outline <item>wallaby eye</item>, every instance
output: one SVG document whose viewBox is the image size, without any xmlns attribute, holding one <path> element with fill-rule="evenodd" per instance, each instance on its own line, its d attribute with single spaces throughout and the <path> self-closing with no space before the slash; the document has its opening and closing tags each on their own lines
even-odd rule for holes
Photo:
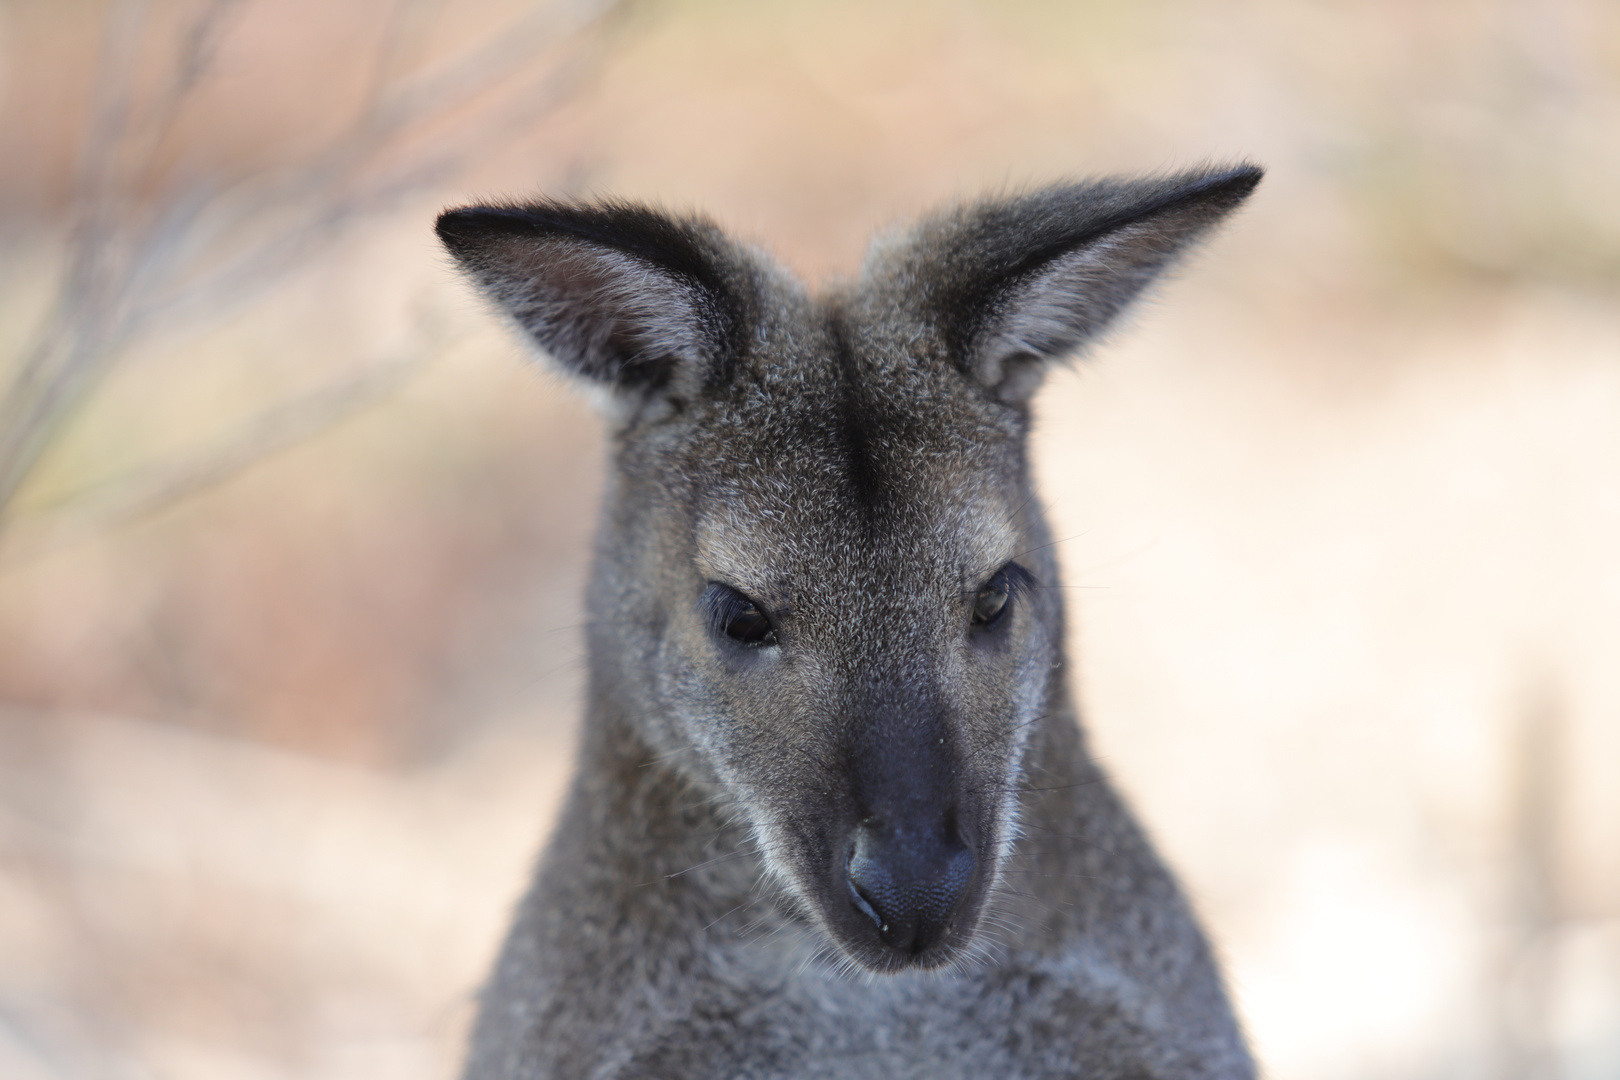
<svg viewBox="0 0 1620 1080">
<path fill-rule="evenodd" d="M 776 633 L 768 618 L 756 603 L 734 589 L 719 583 L 711 583 L 701 599 L 712 630 L 746 646 L 753 647 L 768 647 L 777 645 Z"/>
<path fill-rule="evenodd" d="M 998 620 L 1008 605 L 1010 595 L 999 575 L 978 592 L 974 603 L 972 619 L 975 626 L 987 627 Z"/>
<path fill-rule="evenodd" d="M 975 598 L 972 611 L 972 626 L 977 629 L 988 629 L 1000 623 L 1011 608 L 1014 593 L 1033 584 L 1028 572 L 1015 563 L 1010 563 L 994 575 L 978 592 Z"/>
</svg>

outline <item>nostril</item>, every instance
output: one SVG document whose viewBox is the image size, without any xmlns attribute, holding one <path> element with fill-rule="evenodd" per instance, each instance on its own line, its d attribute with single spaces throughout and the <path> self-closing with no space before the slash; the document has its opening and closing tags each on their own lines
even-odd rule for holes
<svg viewBox="0 0 1620 1080">
<path fill-rule="evenodd" d="M 887 932 L 888 926 L 874 908 L 870 902 L 860 891 L 852 878 L 848 883 L 853 905 L 873 922 L 878 928 L 881 933 Z"/>
</svg>

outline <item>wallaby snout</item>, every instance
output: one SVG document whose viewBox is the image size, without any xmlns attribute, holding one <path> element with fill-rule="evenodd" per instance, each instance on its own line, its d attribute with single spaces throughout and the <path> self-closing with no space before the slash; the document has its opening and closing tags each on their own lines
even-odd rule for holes
<svg viewBox="0 0 1620 1080">
<path fill-rule="evenodd" d="M 710 223 L 615 201 L 469 207 L 442 215 L 438 235 L 476 282 L 564 371 L 593 387 L 613 426 L 613 465 L 589 592 L 590 702 L 575 788 L 483 1002 L 468 1080 L 760 1077 L 1139 1077 L 1157 1080 L 1251 1080 L 1254 1072 L 1207 947 L 1175 885 L 1086 751 L 1068 693 L 1058 568 L 1027 460 L 1032 397 L 1048 367 L 1094 342 L 1138 293 L 1254 190 L 1260 170 L 1242 166 L 1154 178 L 1070 184 L 963 205 L 875 245 L 859 277 L 814 296 L 761 253 L 735 244 Z"/>
<path fill-rule="evenodd" d="M 951 737 L 952 723 L 938 711 L 915 706 L 893 716 L 857 724 L 859 734 L 847 768 L 859 817 L 845 840 L 843 869 L 848 901 L 861 918 L 838 920 L 839 931 L 846 936 L 846 949 L 877 970 L 943 966 L 957 957 L 974 932 L 984 891 L 980 868 L 993 866 L 998 856 L 993 844 L 980 844 L 996 834 L 993 805 L 985 806 L 960 751 L 961 736 Z"/>
<path fill-rule="evenodd" d="M 977 864 L 973 851 L 956 830 L 955 810 L 948 810 L 933 821 L 906 821 L 873 815 L 854 830 L 847 870 L 853 905 L 877 928 L 879 941 L 903 956 L 919 957 L 950 936 L 955 927 L 954 920 L 972 884 Z"/>
</svg>

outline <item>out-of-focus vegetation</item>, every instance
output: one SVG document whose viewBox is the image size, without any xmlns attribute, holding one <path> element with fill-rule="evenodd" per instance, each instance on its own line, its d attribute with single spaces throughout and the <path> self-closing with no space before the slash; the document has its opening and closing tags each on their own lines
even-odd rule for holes
<svg viewBox="0 0 1620 1080">
<path fill-rule="evenodd" d="M 1187 879 L 1220 944 L 1272 1077 L 1609 1077 L 1620 1062 L 1620 582 L 1620 10 L 1597 0 L 1328 4 L 1272 0 L 1056 3 L 538 2 L 126 0 L 0 8 L 0 808 L 0 1076 L 451 1076 L 474 990 L 566 776 L 579 677 L 579 600 L 603 447 L 585 404 L 534 368 L 449 272 L 429 229 L 440 206 L 483 195 L 611 193 L 704 209 L 817 282 L 854 269 L 869 233 L 958 194 L 1064 176 L 1251 156 L 1271 170 L 1252 207 L 1098 355 L 1048 387 L 1037 454 L 1068 566 L 1083 694 L 1096 742 Z"/>
</svg>

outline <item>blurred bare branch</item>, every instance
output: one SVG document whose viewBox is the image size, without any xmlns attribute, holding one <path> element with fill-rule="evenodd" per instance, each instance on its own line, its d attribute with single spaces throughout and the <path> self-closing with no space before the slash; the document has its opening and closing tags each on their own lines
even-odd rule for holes
<svg viewBox="0 0 1620 1080">
<path fill-rule="evenodd" d="M 1557 1080 L 1559 1062 L 1551 1030 L 1552 998 L 1558 980 L 1555 968 L 1557 936 L 1562 925 L 1559 879 L 1559 798 L 1565 782 L 1562 766 L 1562 710 L 1550 687 L 1538 686 L 1523 708 L 1512 756 L 1512 783 L 1504 951 L 1501 958 L 1496 1019 L 1498 1076 L 1503 1080 Z"/>
<path fill-rule="evenodd" d="M 71 495 L 42 513 L 15 523 L 0 549 L 0 571 L 50 553 L 159 512 L 233 478 L 387 399 L 449 347 L 442 326 L 416 333 L 412 344 L 401 355 L 363 365 L 360 371 L 267 410 L 225 438 L 199 452 L 149 467 L 91 490 Z"/>
<path fill-rule="evenodd" d="M 0 394 L 0 530 L 9 525 L 17 493 L 52 440 L 83 399 L 140 337 L 240 305 L 276 283 L 363 217 L 455 174 L 477 147 L 559 105 L 602 57 L 620 0 L 540 0 L 460 54 L 435 65 L 418 62 L 423 22 L 420 0 L 398 0 L 378 41 L 373 81 L 354 120 L 322 147 L 275 170 L 233 181 L 222 180 L 192 153 L 189 166 L 165 165 L 180 115 L 207 86 L 220 47 L 248 0 L 205 0 L 179 27 L 168 79 L 144 108 L 136 69 L 153 20 L 146 0 L 120 0 L 107 18 L 93 115 L 81 154 L 66 267 L 51 313 Z M 362 376 L 357 386 L 382 385 L 393 377 L 386 371 Z M 324 394 L 315 394 L 312 415 L 334 415 Z M 454 118 L 456 130 L 445 138 L 426 137 Z M 143 505 L 149 495 L 131 494 L 131 505 Z"/>
</svg>

